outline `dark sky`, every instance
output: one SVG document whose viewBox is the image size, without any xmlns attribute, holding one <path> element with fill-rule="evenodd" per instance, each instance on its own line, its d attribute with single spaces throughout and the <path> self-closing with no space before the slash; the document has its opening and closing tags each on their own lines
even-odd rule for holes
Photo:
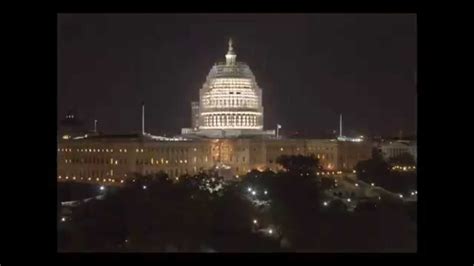
<svg viewBox="0 0 474 266">
<path fill-rule="evenodd" d="M 147 131 L 154 134 L 179 133 L 181 127 L 190 127 L 190 101 L 198 99 L 201 86 L 215 61 L 224 61 L 229 36 L 233 38 L 238 60 L 247 63 L 255 74 L 257 82 L 263 91 L 264 127 L 272 130 L 278 122 L 287 130 L 297 130 L 314 134 L 338 128 L 338 113 L 343 112 L 345 133 L 396 135 L 401 130 L 408 135 L 416 130 L 416 96 L 415 76 L 417 64 L 416 15 L 406 14 L 171 14 L 123 14 L 119 15 L 87 14 L 63 14 L 58 16 L 58 120 L 63 117 L 68 109 L 75 108 L 92 128 L 94 119 L 99 119 L 99 128 L 106 132 L 140 132 L 141 100 L 146 102 Z"/>
</svg>

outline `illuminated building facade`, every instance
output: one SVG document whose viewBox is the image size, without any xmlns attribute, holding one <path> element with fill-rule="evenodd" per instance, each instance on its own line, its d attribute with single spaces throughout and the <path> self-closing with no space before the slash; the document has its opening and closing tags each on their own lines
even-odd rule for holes
<svg viewBox="0 0 474 266">
<path fill-rule="evenodd" d="M 380 149 L 384 158 L 384 159 L 388 160 L 391 158 L 396 157 L 405 153 L 407 153 L 413 156 L 414 160 L 417 161 L 417 145 L 416 141 L 407 141 L 400 140 L 396 141 L 391 141 L 384 143 L 380 144 Z"/>
<path fill-rule="evenodd" d="M 230 40 L 225 62 L 218 62 L 211 69 L 202 87 L 199 92 L 199 107 L 192 105 L 193 116 L 192 119 L 192 129 L 183 129 L 182 134 L 194 134 L 212 137 L 227 137 L 247 135 L 273 135 L 275 131 L 263 131 L 263 119 L 262 90 L 257 83 L 255 77 L 247 64 L 236 61 L 236 54 L 233 48 L 232 40 Z M 197 122 L 194 115 L 196 110 L 198 110 L 198 117 Z"/>
<path fill-rule="evenodd" d="M 187 140 L 174 141 L 153 139 L 145 135 L 104 135 L 100 136 L 91 136 L 81 139 L 58 140 L 58 181 L 73 181 L 114 184 L 121 184 L 122 180 L 134 178 L 135 174 L 145 175 L 154 174 L 162 171 L 175 179 L 187 174 L 192 175 L 200 171 L 223 167 L 228 168 L 234 175 L 242 175 L 253 169 L 262 170 L 269 169 L 275 171 L 281 167 L 275 162 L 280 155 L 313 155 L 318 158 L 324 171 L 334 173 L 338 171 L 352 171 L 357 162 L 371 158 L 371 145 L 366 142 L 343 142 L 332 139 L 290 139 L 238 138 Z"/>
</svg>

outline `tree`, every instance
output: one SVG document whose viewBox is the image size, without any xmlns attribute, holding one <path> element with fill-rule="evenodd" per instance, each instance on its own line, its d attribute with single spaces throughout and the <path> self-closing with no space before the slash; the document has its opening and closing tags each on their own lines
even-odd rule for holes
<svg viewBox="0 0 474 266">
<path fill-rule="evenodd" d="M 379 185 L 389 176 L 390 167 L 388 163 L 380 157 L 376 157 L 368 160 L 357 162 L 355 169 L 357 172 L 357 177 L 365 182 L 370 183 L 374 182 Z"/>
<path fill-rule="evenodd" d="M 356 166 L 357 174 L 358 178 L 365 182 L 370 183 L 374 183 L 392 192 L 397 193 L 406 193 L 412 190 L 416 189 L 416 172 L 409 172 L 391 171 L 391 166 L 385 161 L 379 157 L 377 157 L 364 161 L 359 162 Z M 404 155 L 405 156 L 400 157 L 406 162 L 409 157 Z"/>
<path fill-rule="evenodd" d="M 277 158 L 276 162 L 282 166 L 285 169 L 290 172 L 301 174 L 305 174 L 310 173 L 308 174 L 314 175 L 319 165 L 319 160 L 313 155 L 308 156 L 298 155 L 282 155 Z"/>
<path fill-rule="evenodd" d="M 270 200 L 269 219 L 268 223 L 276 225 L 288 241 L 292 244 L 293 248 L 310 245 L 312 238 L 318 234 L 314 234 L 318 230 L 320 202 L 320 192 L 317 180 L 314 176 L 300 175 L 298 172 L 305 167 L 298 164 L 307 164 L 308 161 L 300 160 L 294 160 L 290 157 L 283 157 L 279 160 L 290 169 L 288 172 L 282 172 L 275 174 L 270 172 L 266 173 L 262 173 L 257 177 L 249 173 L 249 174 L 243 177 L 240 190 L 245 193 L 249 187 L 254 190 L 259 191 L 261 196 L 256 196 L 259 198 L 266 196 Z M 268 195 L 262 195 L 261 191 L 268 191 Z"/>
<path fill-rule="evenodd" d="M 327 190 L 335 187 L 336 183 L 335 179 L 333 178 L 328 177 L 324 177 L 320 179 L 321 183 L 321 189 L 323 190 Z"/>
<path fill-rule="evenodd" d="M 257 210 L 243 197 L 241 192 L 234 184 L 225 188 L 221 196 L 202 189 L 199 185 L 210 180 L 220 180 L 219 176 L 202 173 L 176 182 L 168 178 L 150 176 L 136 177 L 135 182 L 128 183 L 120 189 L 112 193 L 108 192 L 103 200 L 93 200 L 79 206 L 72 216 L 70 226 L 71 230 L 69 234 L 62 232 L 58 237 L 61 250 L 78 251 L 149 251 L 153 252 L 169 250 L 172 246 L 179 251 L 200 251 L 203 246 L 209 246 L 218 251 L 244 251 L 261 250 L 267 246 L 267 242 L 251 232 L 252 220 Z"/>
</svg>

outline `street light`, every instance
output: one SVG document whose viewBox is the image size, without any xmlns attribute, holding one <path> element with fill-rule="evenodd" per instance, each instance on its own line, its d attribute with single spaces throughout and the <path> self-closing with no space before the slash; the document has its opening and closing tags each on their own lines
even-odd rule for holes
<svg viewBox="0 0 474 266">
<path fill-rule="evenodd" d="M 400 196 L 398 197 L 403 198 L 403 195 L 401 194 L 398 195 Z"/>
<path fill-rule="evenodd" d="M 62 222 L 65 222 L 67 220 L 65 219 L 67 218 L 63 217 L 61 219 Z"/>
<path fill-rule="evenodd" d="M 253 191 L 252 190 L 249 186 L 247 190 L 249 191 L 247 192 L 249 192 Z"/>
<path fill-rule="evenodd" d="M 328 206 L 328 202 L 326 201 L 324 201 L 323 204 L 324 206 Z"/>
<path fill-rule="evenodd" d="M 268 232 L 270 233 L 268 234 L 270 234 L 274 233 L 273 232 L 272 228 L 271 230 L 270 228 Z"/>
<path fill-rule="evenodd" d="M 351 202 L 351 199 L 349 198 L 346 200 L 349 202 Z"/>
<path fill-rule="evenodd" d="M 265 189 L 264 194 L 267 195 L 267 191 Z"/>
<path fill-rule="evenodd" d="M 357 188 L 359 186 L 357 182 L 355 185 Z"/>
<path fill-rule="evenodd" d="M 100 186 L 100 190 L 102 191 L 106 189 L 105 188 L 104 186 Z"/>
<path fill-rule="evenodd" d="M 148 186 L 144 185 L 142 187 L 144 190 L 148 188 L 146 187 Z"/>
<path fill-rule="evenodd" d="M 256 195 L 256 191 L 252 191 L 252 195 Z"/>
<path fill-rule="evenodd" d="M 257 220 L 255 218 L 253 221 L 253 224 L 257 224 Z"/>
<path fill-rule="evenodd" d="M 371 186 L 374 186 L 374 183 L 371 183 Z"/>
</svg>

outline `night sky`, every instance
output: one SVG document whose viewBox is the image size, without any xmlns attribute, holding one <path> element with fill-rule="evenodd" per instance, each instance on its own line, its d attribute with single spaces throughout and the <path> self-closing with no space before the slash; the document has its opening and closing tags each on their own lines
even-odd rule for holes
<svg viewBox="0 0 474 266">
<path fill-rule="evenodd" d="M 153 134 L 179 134 L 181 127 L 190 127 L 190 102 L 199 99 L 199 90 L 214 62 L 225 60 L 228 38 L 232 37 L 238 61 L 246 62 L 252 70 L 263 92 L 264 122 L 265 129 L 274 129 L 277 122 L 283 125 L 283 129 L 315 135 L 338 128 L 338 113 L 343 112 L 345 134 L 397 135 L 401 129 L 405 135 L 415 134 L 417 101 L 415 78 L 417 65 L 416 15 L 406 14 L 281 14 L 173 14 L 101 15 L 63 14 L 58 16 L 58 120 L 62 119 L 69 109 L 74 109 L 93 129 L 93 119 L 99 119 L 99 129 L 104 132 L 114 133 L 139 132 L 141 128 L 141 100 L 146 102 L 146 130 Z"/>
</svg>

